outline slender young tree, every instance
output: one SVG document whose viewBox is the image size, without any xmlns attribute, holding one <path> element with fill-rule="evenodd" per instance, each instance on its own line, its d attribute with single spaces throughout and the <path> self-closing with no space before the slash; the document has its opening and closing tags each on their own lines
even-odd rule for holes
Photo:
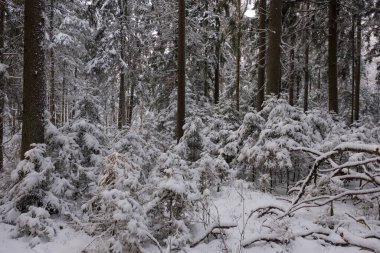
<svg viewBox="0 0 380 253">
<path fill-rule="evenodd" d="M 268 37 L 268 58 L 266 75 L 267 79 L 267 88 L 266 93 L 269 95 L 279 95 L 280 91 L 281 83 L 281 50 L 282 18 L 282 0 L 271 0 L 269 8 L 269 21 L 268 28 L 269 26 Z"/>
<path fill-rule="evenodd" d="M 259 43 L 258 64 L 258 72 L 257 89 L 256 104 L 256 108 L 257 112 L 262 110 L 262 106 L 265 98 L 265 89 L 264 91 L 265 83 L 265 75 L 266 53 L 266 15 L 267 7 L 266 0 L 260 0 L 258 8 L 259 8 L 259 39 L 258 43 Z"/>
<path fill-rule="evenodd" d="M 178 84 L 177 105 L 177 120 L 176 133 L 177 143 L 180 139 L 182 137 L 184 132 L 183 128 L 185 121 L 185 69 L 186 65 L 185 52 L 185 35 L 186 37 L 185 28 L 185 17 L 186 13 L 185 6 L 185 0 L 178 0 L 178 63 L 177 67 L 178 67 L 177 75 L 178 81 L 177 79 Z"/>
<path fill-rule="evenodd" d="M 338 0 L 329 0 L 328 7 L 329 17 L 328 24 L 329 28 L 328 37 L 328 110 L 331 112 L 338 113 L 338 100 L 337 67 L 337 46 L 338 36 L 337 29 L 338 7 Z"/>
<path fill-rule="evenodd" d="M 21 156 L 24 157 L 25 152 L 30 149 L 30 145 L 34 143 L 44 143 L 44 112 L 46 108 L 45 64 L 44 47 L 44 1 L 42 0 L 26 0 L 24 7 L 24 55 L 23 88 L 23 103 L 22 126 Z"/>
<path fill-rule="evenodd" d="M 4 125 L 4 105 L 5 89 L 4 91 L 5 85 L 5 79 L 4 75 L 5 70 L 1 70 L 0 75 L 0 173 L 3 169 L 3 143 L 4 135 L 3 131 Z M 2 65 L 4 60 L 3 56 L 4 50 L 5 28 L 5 5 L 6 1 L 0 1 L 0 62 Z"/>
</svg>

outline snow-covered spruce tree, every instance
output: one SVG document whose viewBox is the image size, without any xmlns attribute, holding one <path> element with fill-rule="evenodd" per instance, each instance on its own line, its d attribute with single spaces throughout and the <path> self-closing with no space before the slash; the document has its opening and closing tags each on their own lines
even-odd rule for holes
<svg viewBox="0 0 380 253">
<path fill-rule="evenodd" d="M 77 104 L 74 109 L 74 115 L 73 120 L 62 128 L 63 135 L 70 139 L 65 142 L 72 147 L 67 146 L 67 157 L 63 154 L 58 154 L 56 157 L 56 163 L 62 167 L 69 167 L 70 169 L 72 183 L 78 191 L 77 193 L 83 197 L 87 194 L 91 194 L 95 189 L 95 183 L 99 174 L 99 169 L 102 164 L 104 157 L 107 153 L 107 139 L 104 132 L 100 118 L 100 108 L 95 97 L 88 95 L 82 98 Z M 54 144 L 50 145 L 54 147 Z"/>
<path fill-rule="evenodd" d="M 248 113 L 245 115 L 243 123 L 237 131 L 238 138 L 236 142 L 239 148 L 236 164 L 238 165 L 238 177 L 254 181 L 254 173 L 252 173 L 251 163 L 248 158 L 247 153 L 256 143 L 264 125 L 266 121 L 256 112 Z"/>
<path fill-rule="evenodd" d="M 294 164 L 295 159 L 301 159 L 293 156 L 291 150 L 296 147 L 301 146 L 311 146 L 311 138 L 307 135 L 311 131 L 305 120 L 306 116 L 302 111 L 297 108 L 290 106 L 286 101 L 281 99 L 271 98 L 265 102 L 264 107 L 261 114 L 266 118 L 266 122 L 263 127 L 256 143 L 253 147 L 244 149 L 239 159 L 242 160 L 246 159 L 253 164 L 253 168 L 252 173 L 260 173 L 267 178 L 269 173 L 272 189 L 277 178 L 281 182 L 285 179 L 289 184 L 289 173 L 295 170 L 296 164 Z M 275 179 L 274 175 L 278 176 Z M 253 178 L 260 178 L 255 176 Z"/>
<path fill-rule="evenodd" d="M 105 144 L 106 139 L 96 122 L 98 112 L 95 104 L 86 96 L 78 105 L 75 120 L 62 129 L 58 129 L 50 122 L 45 122 L 45 138 L 46 144 L 39 144 L 26 153 L 26 158 L 20 162 L 12 173 L 11 178 L 13 182 L 6 197 L 2 202 L 4 203 L 0 208 L 1 213 L 5 222 L 16 224 L 16 236 L 27 235 L 44 239 L 49 239 L 54 235 L 55 225 L 50 219 L 50 215 L 65 217 L 80 223 L 75 214 L 77 202 L 82 202 L 94 192 L 94 183 L 97 179 L 100 164 L 105 153 Z"/>
<path fill-rule="evenodd" d="M 16 224 L 15 236 L 23 236 L 38 237 L 31 243 L 38 243 L 38 238 L 45 239 L 51 239 L 55 234 L 55 228 L 53 223 L 50 218 L 50 214 L 56 214 L 61 203 L 54 195 L 51 191 L 54 166 L 51 158 L 47 156 L 45 144 L 38 144 L 25 153 L 25 159 L 18 164 L 16 169 L 12 171 L 11 178 L 14 183 L 9 190 L 3 205 L 0 208 L 0 212 L 3 216 L 3 221 L 9 223 Z"/>
<path fill-rule="evenodd" d="M 190 222 L 189 218 L 191 213 L 196 206 L 195 203 L 201 198 L 198 189 L 197 180 L 199 176 L 197 171 L 189 166 L 191 164 L 170 150 L 158 157 L 157 164 L 150 174 L 148 183 L 151 187 L 151 196 L 154 198 L 145 206 L 149 219 L 149 225 L 153 234 L 158 240 L 162 241 L 171 248 L 176 248 L 184 245 L 190 242 L 191 236 L 189 226 Z"/>
<path fill-rule="evenodd" d="M 141 179 L 142 169 L 138 161 L 134 161 L 130 158 L 128 153 L 122 154 L 115 152 L 108 156 L 105 161 L 105 166 L 101 177 L 99 181 L 98 191 L 91 200 L 82 206 L 82 210 L 88 217 L 93 226 L 89 232 L 94 233 L 102 233 L 108 237 L 107 242 L 108 252 L 118 253 L 125 252 L 140 252 L 141 244 L 149 238 L 154 238 L 150 234 L 147 225 L 147 217 L 143 207 L 139 202 L 139 192 L 144 188 Z"/>
</svg>

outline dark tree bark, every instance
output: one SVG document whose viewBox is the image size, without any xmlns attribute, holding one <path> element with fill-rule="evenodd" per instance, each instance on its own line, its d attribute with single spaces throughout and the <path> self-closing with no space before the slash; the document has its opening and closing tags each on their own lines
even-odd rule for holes
<svg viewBox="0 0 380 253">
<path fill-rule="evenodd" d="M 4 125 L 4 108 L 5 86 L 5 80 L 4 73 L 6 71 L 1 71 L 0 76 L 0 172 L 3 171 L 3 143 L 4 135 L 3 131 Z M 5 29 L 5 1 L 0 1 L 0 55 L 0 63 L 2 63 L 3 65 L 4 59 L 3 55 L 4 51 Z"/>
<path fill-rule="evenodd" d="M 271 0 L 269 8 L 269 20 L 268 45 L 268 49 L 267 75 L 266 73 L 267 81 L 267 89 L 266 93 L 269 95 L 279 95 L 280 91 L 281 83 L 281 64 L 280 60 L 281 56 L 281 52 L 282 16 L 282 0 Z"/>
<path fill-rule="evenodd" d="M 215 20 L 216 30 L 217 34 L 217 38 L 215 46 L 215 60 L 214 79 L 214 103 L 215 105 L 219 103 L 219 98 L 220 78 L 220 51 L 222 40 L 221 42 L 220 33 L 220 20 L 218 15 Z M 217 5 L 218 5 L 217 9 L 217 13 L 220 14 L 221 12 L 221 8 L 219 5 L 219 1 L 217 0 Z"/>
<path fill-rule="evenodd" d="M 338 37 L 337 28 L 338 6 L 338 0 L 329 0 L 328 6 L 329 12 L 329 17 L 328 24 L 329 28 L 328 39 L 328 108 L 330 112 L 338 113 L 338 100 L 337 67 L 337 43 Z"/>
<path fill-rule="evenodd" d="M 128 116 L 127 123 L 130 127 L 132 123 L 133 110 L 134 104 L 134 93 L 135 85 L 135 81 L 133 80 L 130 85 L 130 94 L 129 105 Z"/>
<path fill-rule="evenodd" d="M 64 62 L 63 65 L 63 75 L 62 84 L 62 88 L 61 93 L 62 91 L 61 106 L 61 125 L 62 127 L 65 123 L 65 108 L 66 104 L 65 103 L 66 85 L 66 75 L 65 77 L 66 71 L 66 62 Z"/>
<path fill-rule="evenodd" d="M 217 104 L 219 103 L 219 95 L 220 77 L 220 42 L 218 41 L 215 48 L 216 61 L 215 68 L 215 72 L 214 89 L 214 103 Z"/>
<path fill-rule="evenodd" d="M 257 90 L 256 105 L 256 109 L 257 111 L 261 111 L 265 97 L 265 75 L 266 53 L 266 17 L 267 7 L 266 0 L 260 0 L 259 5 L 259 39 L 258 44 L 259 42 L 258 65 L 258 71 Z"/>
<path fill-rule="evenodd" d="M 239 111 L 240 107 L 240 70 L 241 64 L 240 66 L 241 58 L 241 50 L 240 46 L 241 42 L 241 0 L 237 0 L 237 7 L 236 5 L 237 11 L 237 18 L 236 22 L 237 26 L 236 37 L 236 110 Z"/>
<path fill-rule="evenodd" d="M 44 0 L 25 0 L 24 16 L 24 60 L 23 83 L 23 101 L 22 132 L 21 155 L 23 159 L 25 152 L 29 150 L 32 143 L 44 143 L 44 112 L 46 108 L 46 95 L 45 72 L 45 61 L 43 45 L 44 39 Z"/>
<path fill-rule="evenodd" d="M 309 23 L 307 21 L 306 23 L 306 28 L 304 38 L 304 47 L 305 45 L 304 52 L 304 104 L 303 106 L 304 112 L 308 111 L 308 107 L 309 87 L 309 45 L 308 41 L 309 37 L 308 27 Z M 308 12 L 309 10 L 309 1 L 307 1 L 306 4 L 306 10 L 304 11 Z"/>
<path fill-rule="evenodd" d="M 118 121 L 118 129 L 122 129 L 123 127 L 126 123 L 126 110 L 125 87 L 125 78 L 124 67 L 121 67 L 119 78 L 120 78 L 119 95 L 119 102 Z"/>
<path fill-rule="evenodd" d="M 361 75 L 361 53 L 362 41 L 361 43 L 362 37 L 362 33 L 361 16 L 359 13 L 357 16 L 356 30 L 357 28 L 356 48 L 356 56 L 355 77 L 355 121 L 359 121 L 360 109 L 360 95 Z"/>
<path fill-rule="evenodd" d="M 185 123 L 185 73 L 186 62 L 185 55 L 185 35 L 186 37 L 185 28 L 185 17 L 186 13 L 185 6 L 185 0 L 178 0 L 178 69 L 177 76 L 178 80 L 177 111 L 177 120 L 176 133 L 177 143 L 180 139 L 182 137 L 184 132 L 183 127 Z"/>
<path fill-rule="evenodd" d="M 51 115 L 51 121 L 55 124 L 57 123 L 56 120 L 55 95 L 56 91 L 55 90 L 55 65 L 54 52 L 53 45 L 50 45 L 51 47 L 49 51 L 50 57 L 50 97 L 49 102 L 50 106 L 49 110 Z M 49 19 L 50 23 L 49 32 L 50 42 L 53 43 L 53 39 L 54 33 L 53 34 L 54 24 L 54 0 L 50 0 L 50 8 Z"/>
<path fill-rule="evenodd" d="M 295 43 L 295 33 L 292 37 L 291 42 L 292 40 L 292 48 L 290 52 L 290 71 L 289 90 L 289 104 L 292 106 L 294 106 L 294 87 L 296 79 L 295 70 L 295 51 L 294 47 Z"/>
<path fill-rule="evenodd" d="M 351 55 L 352 53 L 351 60 L 351 75 L 352 73 L 351 82 L 351 125 L 354 121 L 355 115 L 355 55 L 356 57 L 355 50 L 355 27 L 356 17 L 353 13 L 352 17 L 351 32 Z M 355 4 L 355 0 L 353 0 L 353 5 Z"/>
<path fill-rule="evenodd" d="M 121 42 L 120 51 L 120 58 L 123 62 L 121 63 L 120 72 L 119 79 L 120 77 L 119 90 L 119 100 L 118 123 L 118 129 L 122 129 L 125 125 L 127 120 L 127 115 L 126 100 L 125 95 L 126 91 L 125 82 L 125 71 L 124 67 L 125 57 L 125 31 L 125 27 L 129 27 L 128 26 L 126 18 L 128 15 L 127 1 L 121 1 L 119 2 L 120 8 L 123 12 L 121 17 L 120 32 L 120 44 Z"/>
</svg>

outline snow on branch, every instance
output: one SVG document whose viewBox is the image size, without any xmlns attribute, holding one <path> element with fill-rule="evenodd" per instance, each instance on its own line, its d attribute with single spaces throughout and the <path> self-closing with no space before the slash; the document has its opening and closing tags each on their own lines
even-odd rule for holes
<svg viewBox="0 0 380 253">
<path fill-rule="evenodd" d="M 237 227 L 237 224 L 235 223 L 216 223 L 209 225 L 209 227 L 201 234 L 196 238 L 195 238 L 190 246 L 190 247 L 194 247 L 196 246 L 206 238 L 210 234 L 215 230 L 213 229 L 228 229 Z"/>
</svg>

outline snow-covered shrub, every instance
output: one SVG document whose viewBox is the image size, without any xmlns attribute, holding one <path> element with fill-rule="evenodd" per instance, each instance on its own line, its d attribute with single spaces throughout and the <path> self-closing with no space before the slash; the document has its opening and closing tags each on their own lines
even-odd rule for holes
<svg viewBox="0 0 380 253">
<path fill-rule="evenodd" d="M 243 123 L 238 130 L 238 138 L 237 142 L 239 143 L 239 148 L 240 152 L 238 153 L 237 162 L 239 177 L 245 179 L 252 181 L 255 178 L 252 178 L 253 174 L 251 170 L 251 161 L 249 161 L 249 154 L 251 149 L 256 143 L 264 125 L 265 121 L 258 113 L 254 112 L 252 113 L 248 113 L 245 115 Z"/>
<path fill-rule="evenodd" d="M 25 153 L 25 159 L 20 162 L 17 167 L 12 173 L 11 178 L 13 182 L 13 186 L 9 190 L 5 204 L 0 207 L 0 213 L 4 215 L 4 221 L 16 225 L 15 236 L 21 236 L 25 235 L 34 237 L 37 236 L 43 239 L 50 239 L 54 234 L 54 228 L 49 218 L 51 214 L 56 214 L 66 207 L 55 196 L 51 194 L 53 179 L 54 181 L 54 166 L 50 157 L 46 156 L 46 144 L 37 144 L 30 150 Z"/>
<path fill-rule="evenodd" d="M 29 211 L 20 215 L 16 220 L 15 236 L 17 237 L 27 235 L 25 236 L 29 236 L 33 239 L 32 244 L 38 243 L 38 239 L 50 240 L 55 236 L 56 232 L 53 221 L 50 218 L 49 212 L 44 209 L 40 207 L 30 206 Z"/>
<path fill-rule="evenodd" d="M 223 182 L 227 180 L 228 175 L 229 171 L 229 166 L 223 158 L 219 157 L 211 157 L 207 154 L 204 154 L 201 159 L 198 160 L 193 166 L 198 170 L 199 180 L 198 178 L 198 185 L 199 191 L 203 194 L 207 190 L 213 190 L 220 191 L 220 188 Z"/>
<path fill-rule="evenodd" d="M 187 243 L 191 239 L 189 227 L 189 222 L 188 218 L 195 206 L 195 202 L 201 198 L 198 190 L 197 181 L 199 177 L 197 170 L 191 168 L 188 163 L 175 153 L 168 151 L 160 156 L 157 161 L 157 165 L 150 174 L 148 183 L 151 187 L 153 199 L 145 206 L 148 213 L 150 226 L 154 236 L 158 239 L 174 247 L 178 247 Z"/>
<path fill-rule="evenodd" d="M 179 144 L 175 147 L 175 151 L 185 159 L 191 162 L 195 162 L 200 158 L 203 147 L 203 137 L 200 130 L 204 127 L 203 123 L 201 119 L 197 117 L 194 118 L 188 118 L 187 121 L 189 122 L 184 125 L 184 134 Z"/>
<path fill-rule="evenodd" d="M 261 192 L 267 192 L 271 191 L 272 186 L 271 184 L 272 178 L 271 180 L 271 175 L 267 173 L 261 174 L 258 180 L 258 186 Z"/>
<path fill-rule="evenodd" d="M 248 158 L 248 162 L 251 162 L 253 166 L 253 174 L 256 171 L 263 173 L 270 173 L 272 181 L 274 178 L 273 173 L 280 175 L 284 174 L 289 175 L 289 171 L 294 169 L 294 159 L 297 158 L 292 156 L 292 149 L 301 146 L 310 146 L 312 142 L 310 137 L 306 134 L 310 131 L 305 119 L 306 117 L 304 113 L 298 109 L 289 105 L 285 100 L 277 100 L 271 99 L 263 110 L 263 114 L 267 114 L 267 120 L 263 128 L 255 145 L 250 148 L 247 146 L 239 159 L 243 160 Z"/>
<path fill-rule="evenodd" d="M 123 252 L 123 250 L 129 249 L 129 252 L 134 252 L 131 247 L 138 251 L 141 242 L 146 241 L 149 235 L 149 230 L 146 225 L 147 218 L 144 210 L 138 201 L 138 192 L 143 187 L 139 181 L 141 173 L 139 166 L 132 162 L 129 162 L 128 156 L 118 153 L 113 153 L 106 158 L 105 163 L 105 167 L 99 182 L 98 191 L 90 201 L 83 205 L 82 209 L 89 219 L 95 225 L 92 232 L 101 232 L 105 231 L 110 236 L 109 243 L 109 252 Z"/>
</svg>

